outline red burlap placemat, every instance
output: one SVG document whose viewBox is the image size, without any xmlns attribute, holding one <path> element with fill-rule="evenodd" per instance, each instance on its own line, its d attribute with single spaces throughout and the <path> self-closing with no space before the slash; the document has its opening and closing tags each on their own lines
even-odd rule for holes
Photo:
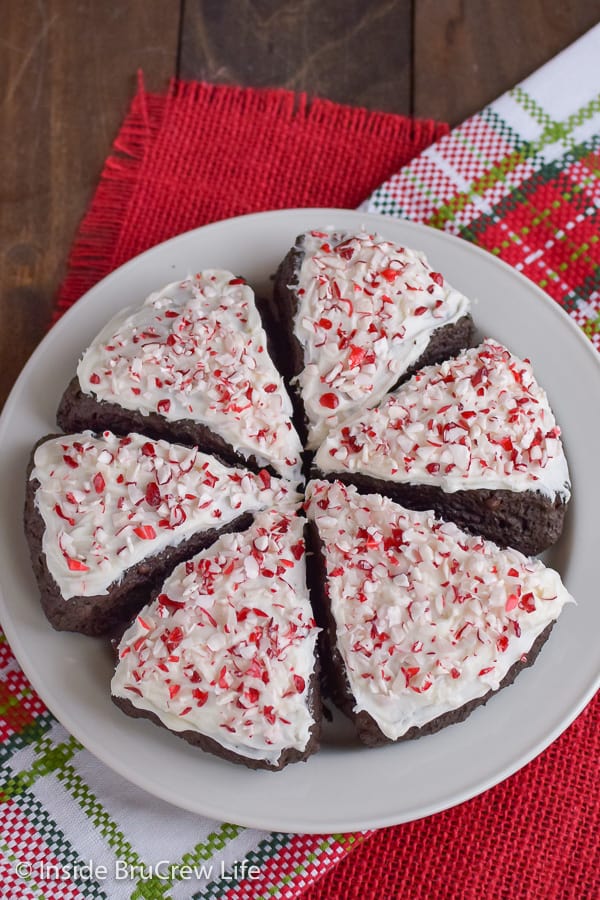
<svg viewBox="0 0 600 900">
<path fill-rule="evenodd" d="M 167 97 L 148 95 L 141 88 L 125 121 L 71 255 L 69 273 L 60 292 L 57 316 L 109 271 L 145 249 L 177 233 L 222 218 L 262 210 L 301 206 L 355 207 L 385 179 L 447 130 L 445 125 L 346 108 L 321 100 L 311 102 L 283 91 L 262 92 L 193 84 L 176 84 Z M 578 898 L 598 896 L 597 813 L 599 800 L 597 780 L 589 777 L 598 760 L 598 702 L 592 704 L 553 746 L 514 777 L 471 802 L 428 819 L 376 832 L 304 894 L 307 900 L 333 900 L 339 898 L 474 900 L 478 898 Z"/>
<path fill-rule="evenodd" d="M 600 800 L 597 773 L 599 753 L 600 703 L 597 698 L 550 748 L 514 776 L 479 797 L 450 810 L 416 822 L 377 831 L 302 896 L 304 900 L 490 900 L 591 900 L 600 896 L 600 858 L 598 838 L 598 813 Z"/>
<path fill-rule="evenodd" d="M 376 187 L 434 141 L 449 132 L 446 124 L 353 108 L 280 90 L 265 91 L 182 82 L 174 84 L 166 97 L 146 93 L 141 85 L 106 163 L 102 179 L 70 254 L 68 274 L 60 291 L 56 317 L 106 274 L 140 252 L 181 232 L 224 218 L 267 210 L 314 206 L 353 208 L 363 201 Z"/>
</svg>

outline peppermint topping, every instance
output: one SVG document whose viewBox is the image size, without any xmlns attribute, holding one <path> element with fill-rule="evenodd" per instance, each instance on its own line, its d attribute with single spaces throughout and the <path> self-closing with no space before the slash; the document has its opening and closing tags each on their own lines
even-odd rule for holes
<svg viewBox="0 0 600 900">
<path fill-rule="evenodd" d="M 121 439 L 107 430 L 100 438 L 89 432 L 50 439 L 36 449 L 31 479 L 39 482 L 34 503 L 44 522 L 43 550 L 49 570 L 65 598 L 106 594 L 110 586 L 121 577 L 124 571 L 144 559 L 186 539 L 199 530 L 221 527 L 242 514 L 266 508 L 276 502 L 289 507 L 298 497 L 285 483 L 273 478 L 264 469 L 258 476 L 238 468 L 229 468 L 197 450 L 132 434 Z"/>
<path fill-rule="evenodd" d="M 315 720 L 308 707 L 309 684 L 314 671 L 317 632 L 307 592 L 302 518 L 272 510 L 259 514 L 248 532 L 224 535 L 211 547 L 176 568 L 153 603 L 145 607 L 119 643 L 119 662 L 111 686 L 113 695 L 129 699 L 136 707 L 154 712 L 171 731 L 196 730 L 240 754 L 276 765 L 283 749 L 290 748 L 305 749 Z"/>
<path fill-rule="evenodd" d="M 324 549 L 327 573 L 327 591 L 337 631 L 337 644 L 344 661 L 348 680 L 356 701 L 355 711 L 367 710 L 387 737 L 395 740 L 413 726 L 420 727 L 440 715 L 498 688 L 510 667 L 530 650 L 536 638 L 560 613 L 565 603 L 573 602 L 556 572 L 512 549 L 500 550 L 493 543 L 465 534 L 453 524 L 436 520 L 431 512 L 413 512 L 377 495 L 359 495 L 355 488 L 313 480 L 307 486 L 307 512 L 316 524 Z"/>
<path fill-rule="evenodd" d="M 295 286 L 298 302 L 293 331 L 304 352 L 304 368 L 298 378 L 309 423 L 309 449 L 315 448 L 332 428 L 346 421 L 366 407 L 376 405 L 423 353 L 434 330 L 459 319 L 469 312 L 469 300 L 449 286 L 440 273 L 432 271 L 423 254 L 393 244 L 377 235 L 361 232 L 357 235 L 313 231 L 304 235 L 299 248 L 304 253 Z"/>
<path fill-rule="evenodd" d="M 296 482 L 300 480 L 300 442 L 291 422 L 292 406 L 280 376 L 267 353 L 267 341 L 250 286 L 227 271 L 206 270 L 182 282 L 169 284 L 159 292 L 150 295 L 141 309 L 120 313 L 100 332 L 80 361 L 77 372 L 83 392 L 144 414 L 159 413 L 169 421 L 190 420 L 206 425 L 245 457 L 255 456 L 260 465 L 271 465 L 278 474 Z"/>
<path fill-rule="evenodd" d="M 552 499 L 557 495 L 566 500 L 570 497 L 569 473 L 557 426 L 545 393 L 536 381 L 529 361 L 518 359 L 499 343 L 488 339 L 479 347 L 463 351 L 454 359 L 424 368 L 387 398 L 379 408 L 366 411 L 349 423 L 331 430 L 316 456 L 316 464 L 324 472 L 358 472 L 388 481 L 439 485 L 446 491 L 481 488 L 540 491 Z"/>
</svg>

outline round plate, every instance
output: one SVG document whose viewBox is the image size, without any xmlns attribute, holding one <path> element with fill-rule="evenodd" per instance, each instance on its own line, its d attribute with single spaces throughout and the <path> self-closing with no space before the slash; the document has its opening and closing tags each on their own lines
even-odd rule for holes
<svg viewBox="0 0 600 900">
<path fill-rule="evenodd" d="M 0 452 L 4 463 L 0 489 L 0 615 L 8 638 L 25 673 L 55 716 L 97 757 L 130 781 L 177 806 L 215 818 L 272 830 L 306 832 L 346 831 L 402 823 L 442 810 L 474 796 L 515 772 L 552 742 L 586 705 L 597 687 L 600 667 L 600 605 L 597 601 L 597 517 L 600 506 L 600 479 L 596 478 L 600 448 L 600 420 L 590 413 L 589 397 L 600 397 L 600 362 L 595 350 L 564 312 L 533 284 L 485 251 L 435 230 L 394 219 L 343 210 L 316 209 L 270 212 L 223 221 L 179 236 L 133 259 L 96 286 L 66 314 L 36 350 L 13 389 L 0 422 Z M 357 745 L 348 724 L 338 719 L 326 728 L 322 749 L 305 764 L 290 765 L 282 773 L 254 772 L 203 753 L 148 722 L 126 718 L 112 703 L 108 692 L 113 663 L 105 642 L 74 634 L 53 632 L 42 613 L 21 527 L 26 465 L 32 444 L 41 436 L 56 429 L 54 416 L 61 393 L 74 372 L 79 355 L 105 322 L 122 306 L 141 303 L 150 291 L 205 267 L 223 267 L 245 276 L 259 292 L 270 290 L 270 277 L 300 231 L 331 226 L 351 230 L 364 226 L 394 241 L 425 250 L 434 268 L 468 296 L 478 300 L 472 313 L 481 332 L 505 342 L 517 355 L 528 356 L 562 426 L 574 489 L 563 538 L 547 556 L 579 603 L 566 609 L 534 667 L 521 673 L 516 682 L 464 721 L 435 735 L 374 750 Z"/>
</svg>

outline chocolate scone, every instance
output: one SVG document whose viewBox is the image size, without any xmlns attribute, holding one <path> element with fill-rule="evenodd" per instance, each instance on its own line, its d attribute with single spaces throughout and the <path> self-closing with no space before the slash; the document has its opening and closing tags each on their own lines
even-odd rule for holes
<svg viewBox="0 0 600 900">
<path fill-rule="evenodd" d="M 281 376 L 269 356 L 265 333 L 252 289 L 240 278 L 224 270 L 205 270 L 182 282 L 172 283 L 150 296 L 141 308 L 120 312 L 102 329 L 80 360 L 76 375 L 64 393 L 57 415 L 58 425 L 68 433 L 88 429 L 98 432 L 108 428 L 123 435 L 136 430 L 155 438 L 196 445 L 204 452 L 217 454 L 233 465 L 242 465 L 255 471 L 266 468 L 274 474 L 297 483 L 301 477 L 301 444 L 291 421 L 292 406 Z"/>
<path fill-rule="evenodd" d="M 112 699 L 127 714 L 152 720 L 195 746 L 253 769 L 279 770 L 289 763 L 305 759 L 319 747 L 321 712 L 316 646 L 318 632 L 307 593 L 304 533 L 305 520 L 291 512 L 271 509 L 257 514 L 254 523 L 246 532 L 222 536 L 212 547 L 177 567 L 163 584 L 157 597 L 142 611 L 121 639 L 118 649 L 119 659 L 111 685 Z"/>
<path fill-rule="evenodd" d="M 307 510 L 313 525 L 311 542 L 314 558 L 311 589 L 319 623 L 324 628 L 323 663 L 332 700 L 354 720 L 360 740 L 369 745 L 426 735 L 465 718 L 475 707 L 486 702 L 497 690 L 511 683 L 523 667 L 532 663 L 566 602 L 573 602 L 556 572 L 512 549 L 503 550 L 488 541 L 467 534 L 452 524 L 434 518 L 433 513 L 411 511 L 377 495 L 363 495 L 339 482 L 311 481 L 307 488 Z"/>
<path fill-rule="evenodd" d="M 147 601 L 153 588 L 182 560 L 214 542 L 223 532 L 248 526 L 254 513 L 279 502 L 284 508 L 296 499 L 290 485 L 263 472 L 259 475 L 228 466 L 196 450 L 135 434 L 120 438 L 107 431 L 101 437 L 85 432 L 44 438 L 33 451 L 28 472 L 25 514 L 25 531 L 45 613 L 54 628 L 96 635 L 110 631 L 117 623 L 127 621 Z"/>
<path fill-rule="evenodd" d="M 442 274 L 432 270 L 424 255 L 371 234 L 313 231 L 300 235 L 276 273 L 271 317 L 280 323 L 285 350 L 277 357 L 294 399 L 297 426 L 309 449 L 315 449 L 329 432 L 365 409 L 381 402 L 386 394 L 420 367 L 447 358 L 473 342 L 473 327 L 467 298 L 449 286 Z"/>
<path fill-rule="evenodd" d="M 535 379 L 530 362 L 519 359 L 498 343 L 488 339 L 478 347 L 461 352 L 453 359 L 421 370 L 384 400 L 378 408 L 364 411 L 346 425 L 332 429 L 315 456 L 314 474 L 353 484 L 365 493 L 382 493 L 398 503 L 420 510 L 432 509 L 443 518 L 503 546 L 511 546 L 530 556 L 539 553 L 559 538 L 570 494 L 569 473 L 558 427 L 545 393 Z"/>
</svg>

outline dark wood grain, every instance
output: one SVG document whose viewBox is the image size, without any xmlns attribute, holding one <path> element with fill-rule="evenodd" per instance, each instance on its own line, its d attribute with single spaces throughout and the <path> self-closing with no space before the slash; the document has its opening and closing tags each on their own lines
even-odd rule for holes
<svg viewBox="0 0 600 900">
<path fill-rule="evenodd" d="M 348 103 L 458 122 L 519 81 L 600 20 L 600 0 L 345 0 L 121 0 L 104 4 L 88 0 L 0 0 L 0 319 L 0 406 L 29 354 L 46 331 L 57 288 L 65 270 L 68 251 L 133 92 L 137 68 L 143 68 L 147 87 L 161 90 L 177 69 L 182 77 L 259 86 L 280 86 Z"/>
<path fill-rule="evenodd" d="M 326 97 L 335 101 L 409 114 L 411 102 L 411 50 L 412 0 L 246 0 L 185 0 L 180 61 L 180 77 L 220 82 L 283 87 Z"/>
<path fill-rule="evenodd" d="M 441 119 L 456 125 L 518 83 L 600 21 L 600 0 L 455 0 L 415 0 L 414 15 L 414 115 Z"/>
<path fill-rule="evenodd" d="M 25 0 L 21 2 L 3 2 L 0 47 L 0 313 L 2 325 L 0 329 L 0 407 L 27 357 L 46 332 L 57 287 L 65 270 L 69 245 L 96 185 L 103 164 L 135 88 L 136 69 L 143 66 L 148 86 L 163 90 L 174 71 L 178 42 L 179 4 L 164 0 L 127 0 L 117 3 L 99 3 L 94 0 L 80 0 L 76 3 Z"/>
</svg>

